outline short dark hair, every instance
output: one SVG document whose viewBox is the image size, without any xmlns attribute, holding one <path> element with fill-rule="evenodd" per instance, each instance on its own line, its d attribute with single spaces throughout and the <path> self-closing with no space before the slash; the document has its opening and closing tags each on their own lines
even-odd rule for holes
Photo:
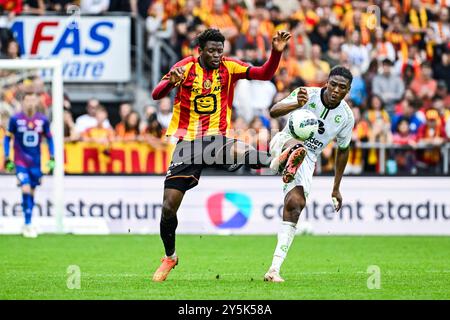
<svg viewBox="0 0 450 320">
<path fill-rule="evenodd" d="M 204 49 L 205 46 L 208 41 L 212 41 L 224 43 L 225 42 L 225 38 L 218 28 L 216 29 L 210 28 L 203 31 L 203 32 L 198 35 L 196 41 L 201 49 Z"/>
<path fill-rule="evenodd" d="M 384 60 L 383 58 L 382 64 L 385 65 L 393 66 L 394 65 L 393 60 L 392 62 L 389 58 L 385 58 Z"/>
<path fill-rule="evenodd" d="M 339 65 L 332 68 L 329 74 L 329 78 L 331 78 L 333 76 L 341 76 L 349 80 L 350 84 L 352 83 L 353 77 L 351 71 L 347 68 Z"/>
</svg>

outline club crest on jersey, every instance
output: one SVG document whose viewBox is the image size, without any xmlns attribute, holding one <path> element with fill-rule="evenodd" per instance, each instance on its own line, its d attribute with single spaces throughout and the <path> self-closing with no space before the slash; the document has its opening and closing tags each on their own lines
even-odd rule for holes
<svg viewBox="0 0 450 320">
<path fill-rule="evenodd" d="M 337 124 L 341 122 L 342 118 L 342 116 L 340 115 L 336 115 L 334 119 L 335 123 L 337 123 Z"/>
<path fill-rule="evenodd" d="M 210 89 L 212 84 L 212 82 L 208 79 L 204 81 L 203 84 L 204 88 L 206 89 Z"/>
<path fill-rule="evenodd" d="M 309 103 L 311 104 L 309 105 L 311 109 L 316 109 L 316 105 L 313 101 L 313 103 Z"/>
</svg>

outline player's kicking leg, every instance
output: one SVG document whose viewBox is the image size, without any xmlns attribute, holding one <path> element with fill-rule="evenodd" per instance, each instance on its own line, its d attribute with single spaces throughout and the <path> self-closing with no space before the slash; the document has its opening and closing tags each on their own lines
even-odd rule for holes
<svg viewBox="0 0 450 320">
<path fill-rule="evenodd" d="M 164 245 L 165 251 L 165 256 L 161 260 L 161 264 L 155 272 L 153 276 L 153 281 L 158 282 L 164 281 L 167 277 L 172 269 L 178 264 L 178 258 L 175 249 L 175 234 L 178 223 L 177 216 L 177 212 L 183 198 L 184 192 L 174 189 L 170 189 L 164 188 L 164 195 L 161 219 L 160 224 L 160 235 Z"/>
<path fill-rule="evenodd" d="M 281 227 L 278 233 L 278 238 L 271 266 L 264 277 L 264 281 L 275 282 L 284 282 L 284 279 L 280 275 L 281 266 L 285 259 L 296 233 L 296 226 L 301 212 L 305 206 L 306 202 L 304 191 L 302 186 L 296 186 L 286 194 L 284 202 L 283 216 L 283 220 L 281 224 Z"/>
</svg>

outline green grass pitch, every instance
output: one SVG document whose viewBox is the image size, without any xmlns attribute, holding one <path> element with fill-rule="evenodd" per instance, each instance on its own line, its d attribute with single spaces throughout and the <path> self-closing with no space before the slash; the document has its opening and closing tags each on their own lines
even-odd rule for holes
<svg viewBox="0 0 450 320">
<path fill-rule="evenodd" d="M 178 235 L 177 240 L 177 251 L 181 261 L 164 283 L 152 283 L 151 277 L 163 253 L 162 244 L 158 235 L 144 236 L 138 235 L 85 236 L 63 235 L 43 235 L 36 239 L 26 239 L 19 236 L 0 236 L 0 299 L 204 299 L 208 300 L 223 299 L 450 299 L 450 237 L 300 236 L 296 237 L 282 270 L 286 282 L 281 284 L 262 282 L 263 276 L 270 264 L 277 236 L 210 236 Z M 80 289 L 68 289 L 67 284 L 69 275 L 67 271 L 70 264 L 80 267 Z M 374 265 L 380 268 L 380 289 L 368 289 L 368 278 L 376 276 L 367 268 Z"/>
</svg>

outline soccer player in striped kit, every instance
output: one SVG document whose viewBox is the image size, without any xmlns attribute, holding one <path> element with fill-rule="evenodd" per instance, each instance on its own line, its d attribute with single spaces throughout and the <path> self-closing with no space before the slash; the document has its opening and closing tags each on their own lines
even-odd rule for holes
<svg viewBox="0 0 450 320">
<path fill-rule="evenodd" d="M 33 92 L 26 92 L 23 97 L 22 105 L 23 111 L 12 116 L 9 121 L 8 130 L 4 140 L 5 169 L 11 173 L 15 168 L 19 186 L 22 192 L 22 206 L 25 222 L 23 229 L 23 236 L 29 238 L 36 238 L 38 234 L 36 228 L 32 226 L 32 213 L 34 206 L 34 195 L 35 189 L 41 182 L 42 173 L 41 170 L 41 146 L 42 138 L 46 137 L 50 155 L 50 159 L 47 165 L 51 172 L 55 167 L 54 156 L 54 148 L 53 139 L 50 130 L 50 123 L 46 116 L 36 111 L 39 103 L 39 97 Z M 14 136 L 14 160 L 10 160 L 10 146 L 11 136 Z"/>
<path fill-rule="evenodd" d="M 203 168 L 209 166 L 221 166 L 229 171 L 236 171 L 243 163 L 255 168 L 271 165 L 267 154 L 260 153 L 252 147 L 240 141 L 226 137 L 230 128 L 233 96 L 235 83 L 240 79 L 270 80 L 278 67 L 281 55 L 291 36 L 287 31 L 278 31 L 272 40 L 272 51 L 269 59 L 260 67 L 251 66 L 241 61 L 223 56 L 225 38 L 218 29 L 207 29 L 197 37 L 200 57 L 188 57 L 176 63 L 153 90 L 152 97 L 156 100 L 166 96 L 172 89 L 177 88 L 172 119 L 167 131 L 167 135 L 179 138 L 165 179 L 162 213 L 160 224 L 160 233 L 165 249 L 165 255 L 160 266 L 154 274 L 153 281 L 164 281 L 178 262 L 178 258 L 175 249 L 175 232 L 178 224 L 177 212 L 186 191 L 197 185 Z"/>
</svg>

